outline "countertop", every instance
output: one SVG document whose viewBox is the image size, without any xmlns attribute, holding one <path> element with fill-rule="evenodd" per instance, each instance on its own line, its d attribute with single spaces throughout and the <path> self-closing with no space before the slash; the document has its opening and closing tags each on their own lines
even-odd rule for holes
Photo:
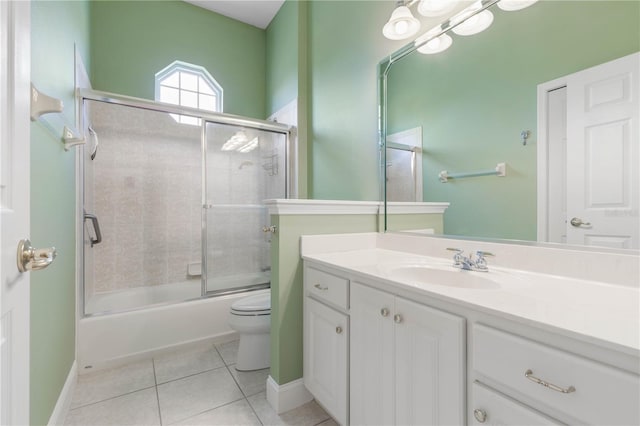
<svg viewBox="0 0 640 426">
<path fill-rule="evenodd" d="M 440 257 L 433 257 L 379 248 L 371 248 L 323 253 L 308 253 L 303 255 L 303 259 L 343 271 L 353 276 L 373 279 L 384 284 L 392 293 L 394 288 L 412 292 L 468 307 L 495 315 L 506 317 L 592 343 L 596 343 L 633 356 L 640 356 L 640 290 L 633 287 L 506 268 L 489 265 L 489 272 L 460 271 L 452 266 L 451 260 Z M 490 276 L 499 285 L 485 288 L 466 288 L 412 281 L 408 278 L 397 277 L 391 278 L 392 269 L 400 265 L 410 266 L 432 264 L 462 274 L 466 274 L 464 278 Z"/>
</svg>

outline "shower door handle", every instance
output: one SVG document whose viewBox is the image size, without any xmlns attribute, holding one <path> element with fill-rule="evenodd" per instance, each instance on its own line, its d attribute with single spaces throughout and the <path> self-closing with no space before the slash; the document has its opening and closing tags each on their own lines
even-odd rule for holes
<svg viewBox="0 0 640 426">
<path fill-rule="evenodd" d="M 89 236 L 91 243 L 91 247 L 102 242 L 102 237 L 100 228 L 97 216 L 96 216 L 92 214 L 84 213 L 84 220 L 86 221 L 87 219 L 91 221 L 94 231 L 96 237 L 95 239 L 90 236 Z"/>
</svg>

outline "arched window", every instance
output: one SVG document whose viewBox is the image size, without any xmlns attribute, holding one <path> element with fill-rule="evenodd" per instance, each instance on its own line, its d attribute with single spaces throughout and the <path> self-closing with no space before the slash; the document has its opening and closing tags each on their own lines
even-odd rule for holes
<svg viewBox="0 0 640 426">
<path fill-rule="evenodd" d="M 223 89 L 204 67 L 180 61 L 176 61 L 155 74 L 155 97 L 157 101 L 217 112 L 223 112 Z M 199 125 L 199 120 L 193 117 L 172 114 L 173 119 L 181 123 Z"/>
</svg>

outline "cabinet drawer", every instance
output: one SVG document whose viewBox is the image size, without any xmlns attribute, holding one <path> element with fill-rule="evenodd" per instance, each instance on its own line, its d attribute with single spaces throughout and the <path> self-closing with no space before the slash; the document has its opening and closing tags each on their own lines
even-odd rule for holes
<svg viewBox="0 0 640 426">
<path fill-rule="evenodd" d="M 580 423 L 598 425 L 621 425 L 638 424 L 640 420 L 638 401 L 640 397 L 640 377 L 521 337 L 477 324 L 473 328 L 473 367 L 476 372 L 483 375 L 499 389 L 510 395 L 514 391 L 520 394 L 525 402 L 544 412 L 546 407 L 566 415 Z M 556 389 L 536 383 L 537 379 L 556 386 Z M 560 392 L 568 390 L 572 386 L 576 389 L 567 393 Z M 530 378 L 524 376 L 529 371 Z"/>
<path fill-rule="evenodd" d="M 348 309 L 349 280 L 308 266 L 305 270 L 305 286 L 307 294 L 313 295 L 317 299 L 324 300 L 344 309 Z"/>
<path fill-rule="evenodd" d="M 530 426 L 541 425 L 561 425 L 561 424 L 526 406 L 496 392 L 475 381 L 472 386 L 472 402 L 469 412 L 470 425 L 526 425 Z"/>
</svg>

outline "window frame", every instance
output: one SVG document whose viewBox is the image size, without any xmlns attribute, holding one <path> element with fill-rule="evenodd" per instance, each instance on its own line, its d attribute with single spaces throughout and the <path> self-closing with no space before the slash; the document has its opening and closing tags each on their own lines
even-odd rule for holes
<svg viewBox="0 0 640 426">
<path fill-rule="evenodd" d="M 211 75 L 204 67 L 177 60 L 172 63 L 155 74 L 155 100 L 173 105 L 184 106 L 179 103 L 175 104 L 161 99 L 160 95 L 162 86 L 172 88 L 178 90 L 179 96 L 179 102 L 181 101 L 183 92 L 195 93 L 197 97 L 197 106 L 195 108 L 200 109 L 200 100 L 199 95 L 210 95 L 200 91 L 200 82 L 199 78 L 201 78 L 208 84 L 216 99 L 215 104 L 216 110 L 203 109 L 202 110 L 220 113 L 223 113 L 223 88 Z M 197 91 L 182 88 L 180 80 L 177 87 L 164 84 L 161 83 L 173 74 L 183 72 L 194 75 L 198 77 L 198 82 Z M 175 120 L 180 122 L 182 120 Z"/>
</svg>

